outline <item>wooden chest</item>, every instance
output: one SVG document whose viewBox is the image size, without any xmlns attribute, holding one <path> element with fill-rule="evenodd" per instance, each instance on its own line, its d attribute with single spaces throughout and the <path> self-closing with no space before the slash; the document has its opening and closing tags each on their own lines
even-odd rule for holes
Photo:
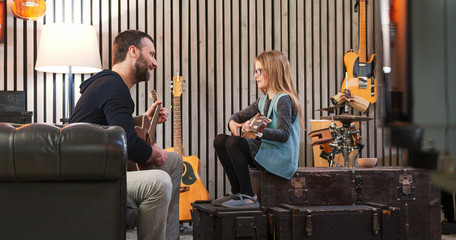
<svg viewBox="0 0 456 240">
<path fill-rule="evenodd" d="M 6 122 L 22 124 L 31 123 L 32 112 L 0 112 L 0 122 Z"/>
<path fill-rule="evenodd" d="M 251 170 L 252 187 L 257 195 L 262 206 L 273 207 L 282 204 L 309 206 L 320 206 L 339 205 L 362 204 L 368 202 L 373 202 L 399 208 L 400 209 L 401 239 L 440 239 L 440 190 L 430 183 L 428 170 L 397 167 L 376 167 L 372 168 L 299 168 L 297 172 L 291 181 L 273 175 L 269 173 Z"/>
<path fill-rule="evenodd" d="M 0 122 L 7 122 L 23 124 L 31 122 L 32 112 L 24 111 L 26 110 L 25 99 L 25 91 L 0 91 Z"/>
<path fill-rule="evenodd" d="M 285 240 L 312 239 L 318 240 L 319 239 L 325 240 L 332 239 L 344 240 L 361 239 L 366 240 L 371 239 L 394 240 L 400 238 L 399 208 L 376 204 L 372 205 L 348 205 L 326 206 L 296 206 L 283 204 L 278 207 L 272 207 L 267 209 L 270 239 Z"/>
<path fill-rule="evenodd" d="M 247 239 L 267 239 L 267 232 L 266 215 L 263 210 L 258 209 L 238 208 L 229 208 L 213 206 L 210 201 L 196 201 L 192 203 L 193 209 L 192 213 L 193 233 L 193 240 L 205 240 L 214 239 L 218 240 Z"/>
</svg>

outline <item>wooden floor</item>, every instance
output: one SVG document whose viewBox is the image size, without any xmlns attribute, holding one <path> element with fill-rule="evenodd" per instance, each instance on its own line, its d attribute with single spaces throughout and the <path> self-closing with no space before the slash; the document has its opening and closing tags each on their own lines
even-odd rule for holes
<svg viewBox="0 0 456 240">
<path fill-rule="evenodd" d="M 191 226 L 188 226 L 188 224 L 184 224 L 184 228 L 180 233 L 180 240 L 192 240 L 193 238 L 193 234 Z M 131 231 L 127 231 L 126 238 L 126 240 L 137 240 L 136 231 L 137 230 L 133 230 Z M 456 238 L 454 239 L 455 240 L 456 240 Z M 450 240 L 449 238 L 448 240 Z M 451 240 L 453 240 L 452 238 Z"/>
<path fill-rule="evenodd" d="M 180 240 L 192 240 L 193 238 L 191 229 L 183 231 L 181 231 L 181 233 Z M 127 240 L 136 240 L 136 231 L 127 231 Z M 456 240 L 456 234 L 454 235 L 442 235 L 442 240 Z"/>
<path fill-rule="evenodd" d="M 184 227 L 185 228 L 181 229 L 180 235 L 181 233 L 180 240 L 192 240 L 193 238 L 192 226 L 189 226 L 188 223 L 184 223 Z M 127 233 L 126 240 L 137 240 L 136 231 L 137 230 L 132 230 L 134 231 L 127 231 Z M 453 234 L 449 235 L 442 235 L 441 239 L 444 240 L 456 240 L 456 234 Z"/>
</svg>

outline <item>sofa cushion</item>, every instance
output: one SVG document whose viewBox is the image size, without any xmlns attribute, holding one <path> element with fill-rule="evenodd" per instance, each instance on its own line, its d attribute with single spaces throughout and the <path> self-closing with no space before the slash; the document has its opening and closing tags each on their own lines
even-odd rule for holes
<svg viewBox="0 0 456 240">
<path fill-rule="evenodd" d="M 125 168 L 120 165 L 125 165 L 127 155 L 125 133 L 121 127 L 109 127 L 86 123 L 76 123 L 61 127 L 52 124 L 36 123 L 21 125 L 6 123 L 0 123 L 0 166 L 0 181 L 5 180 L 75 180 L 118 179 L 125 175 Z"/>
</svg>

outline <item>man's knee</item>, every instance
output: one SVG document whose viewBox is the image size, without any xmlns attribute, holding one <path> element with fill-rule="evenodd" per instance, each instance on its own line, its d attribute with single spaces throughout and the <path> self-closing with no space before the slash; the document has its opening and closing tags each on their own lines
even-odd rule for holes
<svg viewBox="0 0 456 240">
<path fill-rule="evenodd" d="M 177 153 L 173 152 L 169 152 L 168 155 L 168 162 L 169 160 L 172 167 L 172 172 L 175 174 L 182 175 L 183 169 L 183 160 L 181 156 Z"/>
<path fill-rule="evenodd" d="M 171 178 L 167 172 L 160 170 L 152 170 L 151 173 L 152 173 L 147 180 L 145 184 L 145 188 L 146 186 L 152 194 L 155 195 L 165 196 L 168 198 L 170 198 L 172 191 L 172 183 Z"/>
</svg>

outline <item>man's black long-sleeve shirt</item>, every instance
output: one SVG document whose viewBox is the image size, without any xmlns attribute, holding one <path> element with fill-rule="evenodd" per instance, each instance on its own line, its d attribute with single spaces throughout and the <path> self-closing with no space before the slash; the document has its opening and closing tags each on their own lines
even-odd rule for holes
<svg viewBox="0 0 456 240">
<path fill-rule="evenodd" d="M 80 86 L 80 90 L 81 96 L 70 119 L 70 123 L 81 122 L 95 123 L 100 125 L 119 126 L 125 130 L 127 137 L 128 159 L 138 163 L 143 163 L 147 161 L 152 152 L 151 146 L 142 139 L 137 136 L 134 127 L 132 115 L 134 111 L 134 104 L 129 89 L 122 79 L 117 73 L 110 70 L 105 70 L 100 72 L 83 82 Z"/>
</svg>

